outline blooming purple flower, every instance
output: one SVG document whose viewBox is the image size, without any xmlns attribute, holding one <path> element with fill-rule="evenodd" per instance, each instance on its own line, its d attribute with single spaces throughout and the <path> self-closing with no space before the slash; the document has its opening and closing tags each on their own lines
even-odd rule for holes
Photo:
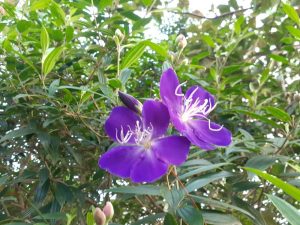
<svg viewBox="0 0 300 225">
<path fill-rule="evenodd" d="M 177 130 L 186 136 L 192 143 L 201 148 L 207 150 L 212 150 L 216 148 L 216 146 L 228 146 L 231 142 L 231 132 L 224 127 L 210 121 L 207 116 L 216 106 L 214 98 L 210 93 L 198 86 L 193 86 L 188 89 L 185 95 L 182 93 L 181 86 L 185 83 L 180 84 L 177 76 L 173 69 L 170 68 L 163 73 L 160 82 L 160 94 L 163 102 L 168 108 L 171 121 Z"/>
<path fill-rule="evenodd" d="M 168 110 L 164 104 L 158 101 L 152 100 L 148 100 L 144 102 L 141 116 L 128 108 L 123 106 L 119 106 L 114 108 L 111 113 L 105 124 L 105 130 L 108 136 L 120 144 L 113 148 L 101 156 L 99 160 L 99 166 L 113 174 L 123 178 L 130 178 L 134 182 L 152 182 L 158 179 L 166 173 L 169 164 L 179 165 L 185 161 L 189 151 L 190 143 L 184 136 L 164 136 L 167 130 L 169 123 L 169 115 Z"/>
</svg>

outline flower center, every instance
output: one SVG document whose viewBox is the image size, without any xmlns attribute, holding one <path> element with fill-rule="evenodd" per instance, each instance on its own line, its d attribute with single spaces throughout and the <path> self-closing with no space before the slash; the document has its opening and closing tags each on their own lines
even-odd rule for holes
<svg viewBox="0 0 300 225">
<path fill-rule="evenodd" d="M 151 123 L 150 126 L 151 127 L 143 128 L 138 120 L 137 122 L 136 120 L 135 129 L 133 130 L 129 127 L 128 131 L 124 135 L 124 130 L 122 126 L 121 127 L 120 131 L 118 134 L 118 129 L 116 129 L 116 140 L 121 144 L 126 144 L 130 140 L 132 136 L 134 136 L 134 140 L 137 145 L 141 145 L 142 146 L 146 149 L 148 149 L 151 147 L 151 143 L 152 137 L 153 127 Z"/>
<path fill-rule="evenodd" d="M 202 104 L 201 103 L 202 98 L 201 100 L 198 96 L 195 100 L 193 97 L 198 90 L 199 88 L 197 87 L 193 90 L 191 94 L 190 94 L 187 99 L 184 94 L 180 93 L 178 93 L 179 88 L 186 83 L 186 81 L 183 83 L 178 85 L 175 90 L 175 95 L 178 96 L 183 97 L 183 102 L 181 110 L 179 113 L 179 116 L 182 122 L 187 122 L 191 120 L 195 117 L 200 117 L 205 119 L 209 121 L 209 129 L 212 131 L 219 131 L 224 127 L 222 126 L 216 129 L 212 128 L 210 119 L 207 118 L 207 116 L 210 112 L 214 110 L 217 105 L 217 103 L 213 105 L 210 98 L 206 98 Z"/>
</svg>

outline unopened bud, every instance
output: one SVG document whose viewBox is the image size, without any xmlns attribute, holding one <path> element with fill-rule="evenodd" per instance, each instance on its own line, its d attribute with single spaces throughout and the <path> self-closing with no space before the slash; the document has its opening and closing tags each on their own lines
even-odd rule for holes
<svg viewBox="0 0 300 225">
<path fill-rule="evenodd" d="M 120 91 L 118 92 L 119 96 L 119 97 L 123 104 L 129 108 L 130 109 L 139 114 L 141 114 L 143 105 L 142 104 L 141 102 L 140 102 L 132 96 L 128 94 L 124 93 Z"/>
<path fill-rule="evenodd" d="M 1 6 L 0 7 L 0 14 L 5 15 L 6 15 L 6 13 L 5 9 Z"/>
<path fill-rule="evenodd" d="M 106 217 L 104 213 L 100 208 L 96 208 L 94 212 L 94 219 L 97 225 L 105 225 L 106 223 Z"/>
<path fill-rule="evenodd" d="M 106 204 L 103 209 L 103 213 L 105 214 L 107 221 L 110 221 L 112 218 L 114 214 L 114 210 L 113 206 L 111 202 L 106 202 Z"/>
<path fill-rule="evenodd" d="M 176 53 L 175 53 L 171 51 L 168 52 L 170 57 L 171 62 L 175 62 L 174 61 L 176 58 Z"/>
<path fill-rule="evenodd" d="M 125 37 L 123 33 L 118 29 L 115 31 L 115 34 L 119 39 L 121 41 L 121 43 L 124 38 Z"/>
<path fill-rule="evenodd" d="M 179 34 L 176 39 L 177 44 L 178 42 L 178 46 L 180 49 L 184 49 L 186 47 L 187 43 L 187 41 L 184 35 L 183 34 Z"/>
</svg>

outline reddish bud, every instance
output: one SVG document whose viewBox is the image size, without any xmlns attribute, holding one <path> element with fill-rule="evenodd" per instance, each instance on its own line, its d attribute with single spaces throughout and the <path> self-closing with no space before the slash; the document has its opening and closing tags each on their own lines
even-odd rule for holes
<svg viewBox="0 0 300 225">
<path fill-rule="evenodd" d="M 105 225 L 106 223 L 106 217 L 104 213 L 100 208 L 96 208 L 94 212 L 94 219 L 97 225 Z"/>
<path fill-rule="evenodd" d="M 113 206 L 111 202 L 106 202 L 106 204 L 103 209 L 103 211 L 108 221 L 110 221 L 112 218 L 114 214 L 114 210 Z"/>
</svg>

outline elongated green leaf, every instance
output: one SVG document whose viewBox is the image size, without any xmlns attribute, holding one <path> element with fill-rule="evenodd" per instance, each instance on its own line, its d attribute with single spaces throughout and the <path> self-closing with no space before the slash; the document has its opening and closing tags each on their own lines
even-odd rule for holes
<svg viewBox="0 0 300 225">
<path fill-rule="evenodd" d="M 288 15 L 288 17 L 294 21 L 294 23 L 295 21 L 297 25 L 300 25 L 300 22 L 298 14 L 296 10 L 290 5 L 282 3 L 283 4 L 283 8 L 284 12 Z"/>
<path fill-rule="evenodd" d="M 245 201 L 244 201 L 236 196 L 232 196 L 232 203 L 238 207 L 242 209 L 247 211 L 247 212 L 251 213 L 252 217 L 251 218 L 253 221 L 255 225 L 267 225 L 264 220 L 260 212 L 260 211 L 257 210 L 251 205 Z"/>
<path fill-rule="evenodd" d="M 272 115 L 278 119 L 282 121 L 287 122 L 291 121 L 291 118 L 289 114 L 281 109 L 275 107 L 269 106 L 263 108 L 265 109 L 265 110 Z"/>
<path fill-rule="evenodd" d="M 206 197 L 193 195 L 188 195 L 191 197 L 197 202 L 206 204 L 212 207 L 213 207 L 225 210 L 235 210 L 240 212 L 250 217 L 250 218 L 254 218 L 254 216 L 249 212 L 239 207 L 235 206 L 234 205 L 223 202 Z"/>
<path fill-rule="evenodd" d="M 37 131 L 31 127 L 22 127 L 17 130 L 13 130 L 8 133 L 5 135 L 0 139 L 0 143 L 14 138 L 23 136 L 34 133 Z"/>
<path fill-rule="evenodd" d="M 209 224 L 218 225 L 242 225 L 240 221 L 236 218 L 234 216 L 227 214 L 211 212 L 203 212 L 202 214 L 205 222 Z"/>
<path fill-rule="evenodd" d="M 177 224 L 176 220 L 172 214 L 168 213 L 165 215 L 164 222 L 164 224 L 162 225 L 177 225 Z"/>
<path fill-rule="evenodd" d="M 144 51 L 147 46 L 145 42 L 140 42 L 134 47 L 128 51 L 123 60 L 121 66 L 122 69 L 129 67 L 134 63 L 141 57 L 144 52 Z"/>
<path fill-rule="evenodd" d="M 234 110 L 237 112 L 242 113 L 248 115 L 253 118 L 261 121 L 274 127 L 281 128 L 281 126 L 272 120 L 268 119 L 267 117 L 260 115 L 257 114 L 249 111 L 243 110 Z"/>
<path fill-rule="evenodd" d="M 54 220 L 65 220 L 67 219 L 66 214 L 58 212 L 54 212 L 56 213 L 47 213 L 34 217 L 34 219 L 39 219 Z"/>
<path fill-rule="evenodd" d="M 121 193 L 128 194 L 145 195 L 161 195 L 161 188 L 157 186 L 147 185 L 143 185 L 139 186 L 128 186 L 113 188 L 106 190 L 108 192 Z"/>
<path fill-rule="evenodd" d="M 32 3 L 30 7 L 30 11 L 34 11 L 44 9 L 50 6 L 48 5 L 53 1 L 51 0 L 37 0 L 33 1 L 29 1 Z"/>
<path fill-rule="evenodd" d="M 300 39 L 300 30 L 296 28 L 295 28 L 292 26 L 286 26 L 286 28 L 289 32 L 289 33 L 295 37 L 295 38 Z"/>
<path fill-rule="evenodd" d="M 187 184 L 186 189 L 189 192 L 193 191 L 202 187 L 208 184 L 217 180 L 231 176 L 233 176 L 233 174 L 225 171 L 221 171 L 223 172 L 207 174 Z"/>
<path fill-rule="evenodd" d="M 148 40 L 144 41 L 144 43 L 148 46 L 154 51 L 158 54 L 159 54 L 164 57 L 167 57 L 168 55 L 168 54 L 167 50 L 163 48 L 159 45 Z"/>
<path fill-rule="evenodd" d="M 267 195 L 268 197 L 284 217 L 288 220 L 291 225 L 299 225 L 300 219 L 300 212 L 293 206 L 287 202 L 280 198 L 276 196 L 271 195 Z"/>
<path fill-rule="evenodd" d="M 188 205 L 182 208 L 178 209 L 178 213 L 185 223 L 191 225 L 203 225 L 204 223 L 202 215 L 200 211 L 200 210 Z"/>
<path fill-rule="evenodd" d="M 44 55 L 49 46 L 49 42 L 50 42 L 48 33 L 45 27 L 43 26 L 42 25 L 41 34 L 40 40 L 42 49 L 42 52 Z"/>
<path fill-rule="evenodd" d="M 207 171 L 221 167 L 227 165 L 231 164 L 229 163 L 218 163 L 220 164 L 215 164 L 204 166 L 199 166 L 199 168 L 193 170 L 179 176 L 179 179 L 184 179 L 193 175 L 201 173 Z"/>
<path fill-rule="evenodd" d="M 277 187 L 283 190 L 284 192 L 292 197 L 298 201 L 300 201 L 300 189 L 296 188 L 295 186 L 291 185 L 276 177 L 272 175 L 268 174 L 256 169 L 252 168 L 245 167 L 244 169 L 255 174 L 260 177 L 267 180 L 268 181 Z"/>
<path fill-rule="evenodd" d="M 276 61 L 284 63 L 284 64 L 288 64 L 289 62 L 287 58 L 286 57 L 274 54 L 271 54 L 268 56 Z"/>
<path fill-rule="evenodd" d="M 42 65 L 42 70 L 44 75 L 46 75 L 51 72 L 51 71 L 55 65 L 59 58 L 63 50 L 63 46 L 52 49 L 44 58 L 43 56 Z"/>
</svg>

